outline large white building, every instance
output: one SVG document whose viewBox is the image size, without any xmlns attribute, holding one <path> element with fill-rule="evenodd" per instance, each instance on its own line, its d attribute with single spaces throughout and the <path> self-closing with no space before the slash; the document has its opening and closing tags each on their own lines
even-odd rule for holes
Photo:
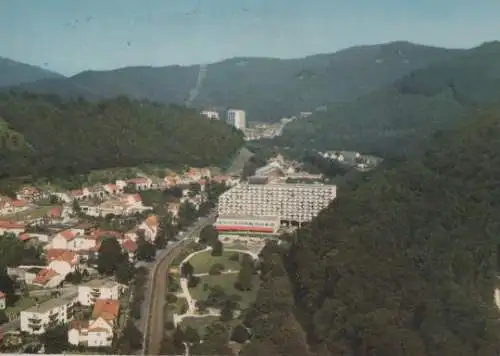
<svg viewBox="0 0 500 356">
<path fill-rule="evenodd" d="M 78 286 L 78 300 L 81 305 L 88 306 L 93 305 L 97 299 L 118 300 L 120 295 L 120 286 L 117 282 L 107 279 L 103 279 L 101 280 L 92 280 L 86 283 L 82 284 Z"/>
<path fill-rule="evenodd" d="M 73 319 L 73 311 L 72 309 L 76 300 L 76 294 L 72 295 L 69 295 L 63 298 L 51 299 L 41 304 L 37 305 L 25 310 L 21 311 L 20 316 L 20 327 L 21 331 L 31 334 L 35 334 L 39 335 L 44 333 L 48 328 L 53 327 L 61 323 L 67 323 Z"/>
<path fill-rule="evenodd" d="M 244 130 L 246 127 L 246 115 L 245 111 L 241 110 L 237 110 L 231 109 L 227 111 L 227 123 L 232 126 L 240 130 Z"/>
<path fill-rule="evenodd" d="M 232 188 L 224 193 L 219 197 L 218 210 L 219 216 L 223 216 L 232 215 L 266 217 L 277 216 L 281 221 L 296 222 L 300 224 L 306 222 L 317 216 L 320 211 L 328 206 L 336 197 L 336 186 L 332 185 L 316 184 L 254 184 L 242 183 Z"/>
</svg>

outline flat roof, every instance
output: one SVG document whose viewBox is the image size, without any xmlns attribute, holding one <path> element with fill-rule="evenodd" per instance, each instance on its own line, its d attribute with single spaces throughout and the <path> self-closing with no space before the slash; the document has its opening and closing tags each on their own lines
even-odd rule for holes
<svg viewBox="0 0 500 356">
<path fill-rule="evenodd" d="M 115 281 L 110 279 L 93 279 L 95 280 L 91 280 L 85 283 L 80 284 L 80 286 L 85 286 L 93 288 L 106 287 L 111 287 L 119 284 Z"/>
<path fill-rule="evenodd" d="M 223 219 L 243 219 L 256 220 L 275 221 L 280 219 L 280 215 L 272 216 L 262 216 L 246 215 L 229 214 L 225 215 L 219 215 L 216 220 Z"/>
<path fill-rule="evenodd" d="M 53 309 L 67 304 L 74 300 L 77 296 L 77 293 L 73 293 L 62 297 L 51 299 L 45 302 L 38 305 L 36 305 L 25 310 L 23 311 L 25 312 L 36 313 L 45 313 Z"/>
</svg>

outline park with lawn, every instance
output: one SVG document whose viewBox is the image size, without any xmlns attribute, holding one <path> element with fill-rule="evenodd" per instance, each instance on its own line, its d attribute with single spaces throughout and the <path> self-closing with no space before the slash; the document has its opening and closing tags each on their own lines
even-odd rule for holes
<svg viewBox="0 0 500 356">
<path fill-rule="evenodd" d="M 240 323 L 243 312 L 255 299 L 260 285 L 256 255 L 247 251 L 231 250 L 217 251 L 207 248 L 206 250 L 198 251 L 187 257 L 181 265 L 180 271 L 181 279 L 181 287 L 190 307 L 184 317 L 179 320 L 181 329 L 189 327 L 195 329 L 200 336 L 204 335 L 207 327 L 215 321 L 223 322 L 230 328 Z"/>
<path fill-rule="evenodd" d="M 168 293 L 166 297 L 165 314 L 165 334 L 161 347 L 162 353 L 184 352 L 184 347 L 188 345 L 193 354 L 199 351 L 199 347 L 208 348 L 216 354 L 226 353 L 222 349 L 230 346 L 235 332 L 239 335 L 248 333 L 242 324 L 245 312 L 255 300 L 261 283 L 259 274 L 260 270 L 258 254 L 260 249 L 244 249 L 234 248 L 234 244 L 226 245 L 221 242 L 217 233 L 212 226 L 208 226 L 200 232 L 197 248 L 187 249 L 181 260 L 172 264 L 167 275 L 167 283 Z"/>
</svg>

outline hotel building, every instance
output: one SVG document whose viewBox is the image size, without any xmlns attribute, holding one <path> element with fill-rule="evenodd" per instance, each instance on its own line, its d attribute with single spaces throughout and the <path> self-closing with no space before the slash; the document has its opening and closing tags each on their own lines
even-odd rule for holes
<svg viewBox="0 0 500 356">
<path fill-rule="evenodd" d="M 219 216 L 214 226 L 219 232 L 249 232 L 271 234 L 276 234 L 282 223 L 296 225 L 300 225 L 311 220 L 316 216 L 336 198 L 336 186 L 319 184 L 254 184 L 242 183 L 225 192 L 219 197 L 218 210 Z"/>
</svg>

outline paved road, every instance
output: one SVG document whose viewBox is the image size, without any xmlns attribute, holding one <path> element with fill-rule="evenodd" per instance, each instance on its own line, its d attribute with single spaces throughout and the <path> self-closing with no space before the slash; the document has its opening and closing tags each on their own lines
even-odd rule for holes
<svg viewBox="0 0 500 356">
<path fill-rule="evenodd" d="M 159 355 L 164 331 L 164 317 L 163 313 L 165 301 L 166 287 L 166 274 L 169 266 L 173 261 L 192 240 L 197 237 L 200 231 L 206 226 L 214 223 L 216 218 L 215 210 L 204 218 L 200 219 L 191 226 L 183 235 L 183 239 L 169 246 L 158 255 L 150 274 L 150 277 L 146 292 L 145 300 L 148 307 L 146 311 L 144 321 L 145 325 L 143 330 L 144 338 L 142 355 Z"/>
</svg>

